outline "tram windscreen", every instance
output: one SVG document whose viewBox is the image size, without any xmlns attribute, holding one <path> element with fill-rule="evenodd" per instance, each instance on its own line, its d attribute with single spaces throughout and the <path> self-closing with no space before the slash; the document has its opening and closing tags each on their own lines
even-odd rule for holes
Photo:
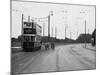
<svg viewBox="0 0 100 75">
<path fill-rule="evenodd" d="M 24 36 L 24 41 L 27 42 L 34 42 L 35 40 L 35 36 Z"/>
</svg>

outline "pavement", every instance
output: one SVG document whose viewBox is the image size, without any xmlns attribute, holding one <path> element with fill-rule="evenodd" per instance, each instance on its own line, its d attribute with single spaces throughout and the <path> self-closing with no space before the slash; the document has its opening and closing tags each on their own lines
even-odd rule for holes
<svg viewBox="0 0 100 75">
<path fill-rule="evenodd" d="M 13 53 L 11 59 L 12 57 L 11 67 L 12 73 L 13 75 L 20 74 L 36 73 L 49 72 L 53 72 L 68 71 L 84 70 L 87 70 L 96 69 L 96 51 L 95 47 L 93 47 L 90 45 L 88 43 L 85 49 L 84 44 L 71 44 L 69 45 L 60 45 L 55 47 L 55 50 L 49 49 L 50 50 L 45 50 L 43 46 L 42 49 L 38 51 L 34 52 L 23 52 Z"/>
</svg>

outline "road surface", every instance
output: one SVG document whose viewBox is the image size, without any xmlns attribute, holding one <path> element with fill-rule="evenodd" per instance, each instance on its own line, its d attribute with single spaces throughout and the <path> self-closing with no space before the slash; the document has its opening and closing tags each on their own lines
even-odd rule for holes
<svg viewBox="0 0 100 75">
<path fill-rule="evenodd" d="M 66 71 L 81 70 L 86 70 L 95 69 L 96 67 L 96 57 L 95 59 L 96 52 L 95 48 L 89 45 L 88 47 L 87 45 L 87 49 L 86 47 L 85 49 L 83 44 L 74 44 L 70 45 L 62 45 L 56 46 L 55 50 L 50 49 L 46 51 L 43 46 L 42 49 L 40 51 L 34 52 L 20 52 L 12 54 L 12 64 L 11 62 L 12 66 L 12 73 L 17 74 L 26 73 L 30 73 L 45 72 L 49 72 L 62 71 Z"/>
</svg>

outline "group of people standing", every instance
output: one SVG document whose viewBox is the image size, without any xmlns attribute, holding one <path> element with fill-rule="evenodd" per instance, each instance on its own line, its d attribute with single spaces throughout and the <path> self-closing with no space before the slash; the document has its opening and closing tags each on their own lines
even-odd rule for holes
<svg viewBox="0 0 100 75">
<path fill-rule="evenodd" d="M 44 44 L 45 48 L 45 50 L 51 49 L 50 48 L 54 50 L 55 48 L 55 43 L 53 42 L 48 43 L 50 42 Z"/>
</svg>

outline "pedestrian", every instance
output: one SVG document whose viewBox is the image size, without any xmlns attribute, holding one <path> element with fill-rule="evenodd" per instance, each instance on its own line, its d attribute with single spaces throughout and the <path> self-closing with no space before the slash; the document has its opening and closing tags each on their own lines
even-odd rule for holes
<svg viewBox="0 0 100 75">
<path fill-rule="evenodd" d="M 55 49 L 55 45 L 53 41 L 51 44 L 51 49 L 55 50 L 53 49 Z"/>
<path fill-rule="evenodd" d="M 49 48 L 49 43 L 45 43 L 45 50 L 48 50 Z"/>
</svg>

